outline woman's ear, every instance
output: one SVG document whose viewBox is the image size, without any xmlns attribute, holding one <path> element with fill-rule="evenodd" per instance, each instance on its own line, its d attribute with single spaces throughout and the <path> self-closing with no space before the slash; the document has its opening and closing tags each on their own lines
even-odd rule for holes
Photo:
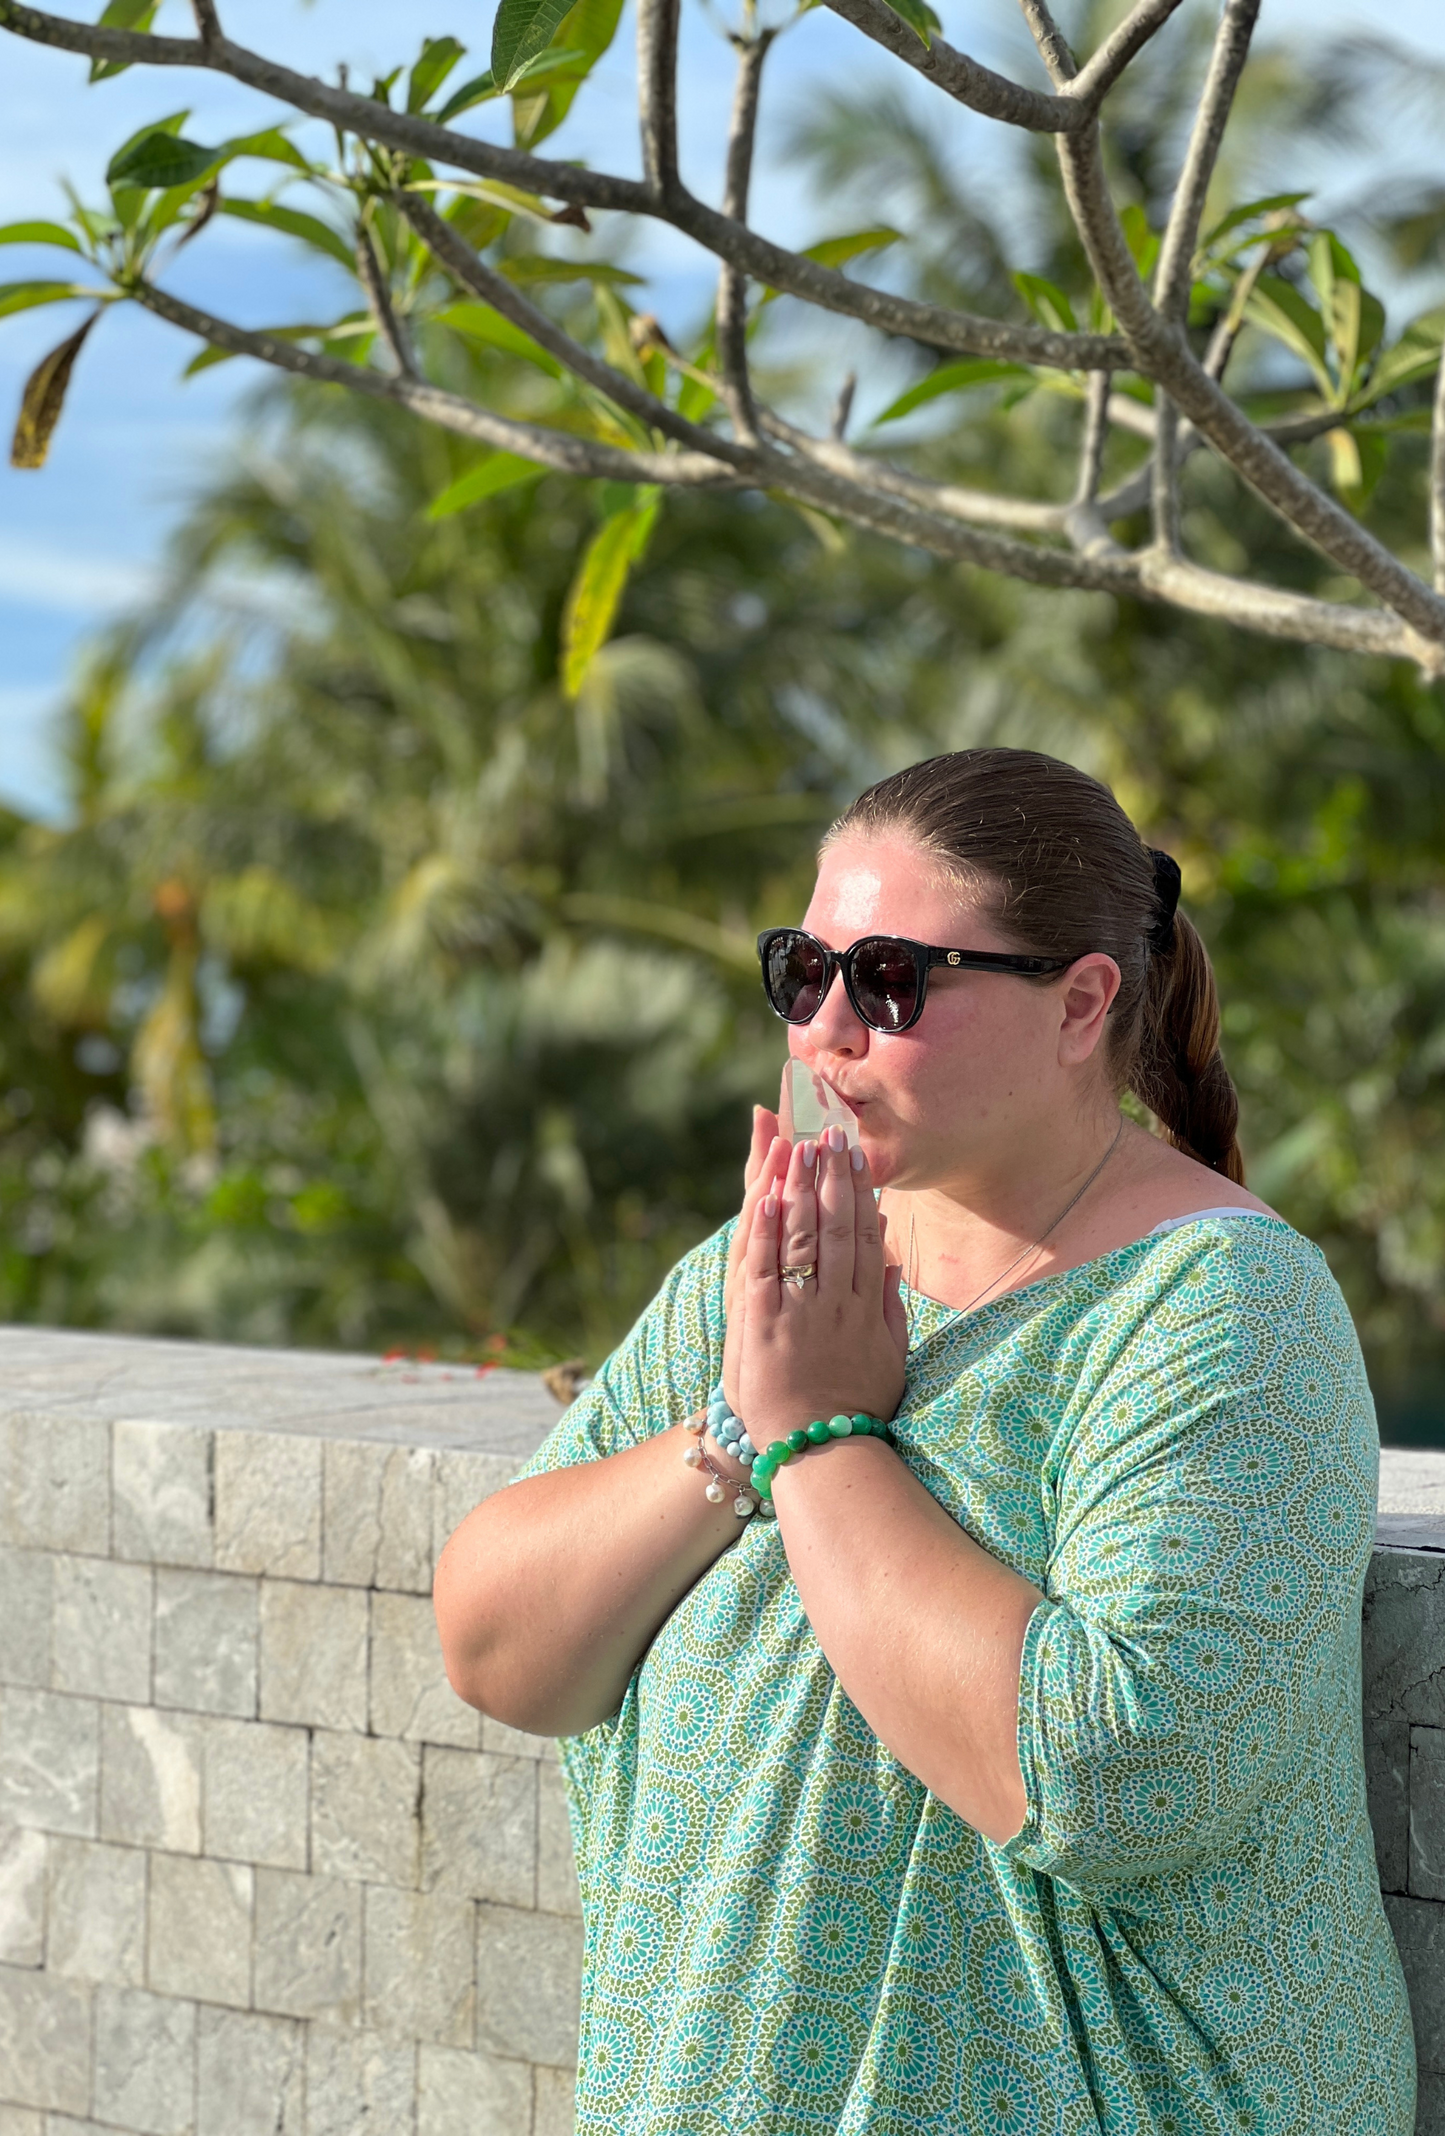
<svg viewBox="0 0 1445 2136">
<path fill-rule="evenodd" d="M 1068 970 L 1060 983 L 1061 1020 L 1059 1030 L 1059 1061 L 1062 1066 L 1076 1066 L 1091 1058 L 1104 1036 L 1107 1015 L 1121 984 L 1121 973 L 1115 961 L 1100 951 L 1083 956 Z"/>
</svg>

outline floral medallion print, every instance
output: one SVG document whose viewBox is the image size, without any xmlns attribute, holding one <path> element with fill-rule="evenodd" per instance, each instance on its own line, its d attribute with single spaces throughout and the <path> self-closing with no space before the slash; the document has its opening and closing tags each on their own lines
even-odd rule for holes
<svg viewBox="0 0 1445 2136">
<path fill-rule="evenodd" d="M 751 1522 L 659 1630 L 615 1719 L 561 1747 L 573 1805 L 587 1932 L 577 2136 L 1227 2136 L 1410 2136 L 1414 2095 L 1409 2009 L 1380 1903 L 1359 1767 L 1359 1601 L 1373 1533 L 1377 1439 L 1353 1330 L 1322 1257 L 1278 1220 L 1208 1220 L 1142 1241 L 962 1315 L 910 1293 L 908 1387 L 895 1424 L 899 1453 L 955 1520 L 1044 1591 L 1024 1638 L 1018 1738 L 1028 1813 L 1007 1844 L 986 1842 L 897 1763 L 838 1685 L 803 1613 L 777 1526 Z M 528 1472 L 592 1461 L 641 1442 L 699 1406 L 720 1371 L 726 1231 L 683 1260 L 637 1328 L 563 1417 Z"/>
</svg>

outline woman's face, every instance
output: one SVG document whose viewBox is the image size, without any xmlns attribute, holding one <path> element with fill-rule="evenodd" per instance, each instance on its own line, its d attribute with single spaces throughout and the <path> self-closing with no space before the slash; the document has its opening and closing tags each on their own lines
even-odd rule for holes
<svg viewBox="0 0 1445 2136">
<path fill-rule="evenodd" d="M 922 1015 L 910 1029 L 896 1034 L 875 1032 L 856 1018 L 839 974 L 812 1023 L 789 1027 L 790 1052 L 827 1080 L 853 1108 L 876 1183 L 907 1190 L 938 1187 L 1027 1158 L 1040 1139 L 1052 1147 L 1062 1119 L 1071 1122 L 1110 1096 L 1100 1046 L 1119 975 L 1112 959 L 1094 953 L 1047 983 L 995 972 L 932 970 Z M 938 875 L 930 858 L 904 836 L 842 839 L 824 854 L 803 927 L 840 952 L 868 933 L 896 934 L 944 948 L 1016 951 L 985 919 L 967 894 Z"/>
</svg>

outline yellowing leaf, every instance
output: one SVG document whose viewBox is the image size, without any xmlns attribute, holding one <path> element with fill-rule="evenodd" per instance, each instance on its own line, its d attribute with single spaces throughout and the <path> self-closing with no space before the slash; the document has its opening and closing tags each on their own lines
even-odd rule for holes
<svg viewBox="0 0 1445 2136">
<path fill-rule="evenodd" d="M 632 502 L 606 520 L 589 542 L 567 597 L 562 623 L 562 685 L 568 699 L 577 697 L 591 660 L 611 630 L 632 567 L 644 551 L 657 516 L 661 492 L 655 486 L 638 490 Z"/>
<path fill-rule="evenodd" d="M 71 336 L 41 360 L 26 383 L 11 449 L 11 466 L 34 471 L 44 465 L 53 433 L 61 413 L 73 365 L 99 314 L 98 310 Z"/>
</svg>

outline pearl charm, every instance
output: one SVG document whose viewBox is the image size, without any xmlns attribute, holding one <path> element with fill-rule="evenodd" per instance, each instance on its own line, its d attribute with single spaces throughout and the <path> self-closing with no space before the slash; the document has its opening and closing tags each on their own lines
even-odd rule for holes
<svg viewBox="0 0 1445 2136">
<path fill-rule="evenodd" d="M 688 1447 L 683 1454 L 682 1459 L 685 1465 L 694 1468 L 699 1467 L 702 1463 L 703 1457 L 700 1447 L 694 1445 Z"/>
<path fill-rule="evenodd" d="M 752 1500 L 740 1491 L 733 1504 L 733 1509 L 738 1518 L 746 1518 L 750 1516 L 754 1509 Z"/>
<path fill-rule="evenodd" d="M 700 1437 L 707 1427 L 707 1418 L 701 1415 L 687 1419 L 684 1429 L 689 1433 Z"/>
<path fill-rule="evenodd" d="M 708 1485 L 705 1492 L 705 1496 L 710 1503 L 721 1504 L 725 1496 L 724 1487 L 714 1479 Z"/>
</svg>

